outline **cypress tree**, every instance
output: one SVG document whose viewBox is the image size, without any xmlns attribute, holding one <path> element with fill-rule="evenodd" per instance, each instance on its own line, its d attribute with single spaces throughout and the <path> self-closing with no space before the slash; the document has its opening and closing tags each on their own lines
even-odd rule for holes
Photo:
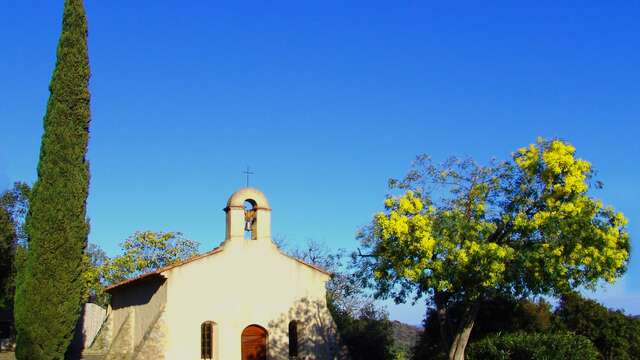
<svg viewBox="0 0 640 360">
<path fill-rule="evenodd" d="M 86 202 L 89 180 L 89 166 L 86 158 L 90 117 L 88 83 L 90 75 L 87 46 L 87 24 L 82 0 L 65 0 L 61 35 L 58 43 L 56 63 L 49 88 L 50 94 L 46 111 L 38 168 L 38 177 L 31 194 L 30 205 L 25 227 L 28 238 L 27 261 L 19 270 L 15 307 L 17 338 L 17 348 L 16 355 L 19 360 L 63 359 L 68 346 L 71 342 L 82 304 L 82 259 L 89 229 L 86 213 Z"/>
</svg>

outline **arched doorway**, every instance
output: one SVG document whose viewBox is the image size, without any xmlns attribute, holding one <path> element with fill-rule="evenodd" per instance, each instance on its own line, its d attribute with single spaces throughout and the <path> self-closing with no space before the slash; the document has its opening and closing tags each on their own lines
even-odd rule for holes
<svg viewBox="0 0 640 360">
<path fill-rule="evenodd" d="M 243 330 L 241 337 L 241 346 L 242 360 L 267 360 L 267 331 L 259 325 L 250 325 Z"/>
</svg>

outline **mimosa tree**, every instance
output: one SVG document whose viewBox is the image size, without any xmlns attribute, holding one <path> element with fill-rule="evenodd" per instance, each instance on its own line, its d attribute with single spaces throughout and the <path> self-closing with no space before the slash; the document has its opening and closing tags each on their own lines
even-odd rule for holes
<svg viewBox="0 0 640 360">
<path fill-rule="evenodd" d="M 404 180 L 390 180 L 390 187 L 394 193 L 385 199 L 383 211 L 375 215 L 371 224 L 358 235 L 367 255 L 358 257 L 362 281 L 375 289 L 378 297 L 392 297 L 399 303 L 411 296 L 416 300 L 426 296 L 437 311 L 443 348 L 449 349 L 449 359 L 464 359 L 464 351 L 474 324 L 480 300 L 501 293 L 523 296 L 541 294 L 555 296 L 580 287 L 595 288 L 601 280 L 612 283 L 625 272 L 630 252 L 630 240 L 624 216 L 593 197 L 589 191 L 591 187 L 599 188 L 601 184 L 592 180 L 593 171 L 589 162 L 575 157 L 575 148 L 562 140 L 541 140 L 515 152 L 510 160 L 482 166 L 471 160 L 451 159 L 438 166 L 426 156 L 420 156 Z M 464 312 L 453 320 L 448 311 L 453 303 L 463 304 Z"/>
</svg>

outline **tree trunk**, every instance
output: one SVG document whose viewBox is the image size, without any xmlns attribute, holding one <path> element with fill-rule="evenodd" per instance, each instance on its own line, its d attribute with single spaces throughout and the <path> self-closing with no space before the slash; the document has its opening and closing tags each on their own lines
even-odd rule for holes
<svg viewBox="0 0 640 360">
<path fill-rule="evenodd" d="M 465 351 L 472 329 L 474 325 L 479 306 L 479 302 L 473 302 L 463 314 L 463 316 L 460 320 L 457 330 L 450 347 L 449 354 L 449 360 L 464 360 L 465 356 Z"/>
<path fill-rule="evenodd" d="M 444 299 L 444 293 L 435 293 L 435 300 L 440 336 L 440 345 L 443 350 L 449 348 L 451 343 L 450 332 L 449 320 L 448 315 L 448 310 L 446 306 L 446 302 Z"/>
</svg>

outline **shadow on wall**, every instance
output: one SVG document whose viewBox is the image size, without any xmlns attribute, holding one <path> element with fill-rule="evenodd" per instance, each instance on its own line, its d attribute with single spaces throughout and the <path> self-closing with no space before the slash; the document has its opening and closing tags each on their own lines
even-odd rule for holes
<svg viewBox="0 0 640 360">
<path fill-rule="evenodd" d="M 71 343 L 67 349 L 65 356 L 66 359 L 80 359 L 82 352 L 84 349 L 84 344 L 86 340 L 86 334 L 81 330 L 84 328 L 85 318 L 85 307 L 82 307 L 79 319 L 74 330 L 74 336 Z"/>
<path fill-rule="evenodd" d="M 128 284 L 120 287 L 113 290 L 112 295 L 111 306 L 113 310 L 117 310 L 123 308 L 131 306 L 145 305 L 149 303 L 152 298 L 158 291 L 166 281 L 166 278 L 161 275 L 155 275 L 136 281 L 134 285 L 129 286 Z"/>
<path fill-rule="evenodd" d="M 106 359 L 125 359 L 139 353 L 158 351 L 164 332 L 155 328 L 163 326 L 159 318 L 163 310 L 163 305 L 166 298 L 166 278 L 160 275 L 153 275 L 135 282 L 135 286 L 128 284 L 123 285 L 111 291 L 111 310 L 91 343 L 85 346 L 84 356 L 102 356 Z M 157 357 L 144 357 L 148 358 L 159 358 Z"/>
<path fill-rule="evenodd" d="M 268 326 L 270 330 L 269 339 L 269 353 L 274 360 L 287 360 L 291 358 L 302 359 L 316 359 L 320 360 L 349 359 L 346 347 L 342 345 L 333 319 L 324 301 L 301 298 L 287 312 L 282 314 L 275 320 L 269 322 Z M 290 344 L 291 339 L 297 344 Z"/>
<path fill-rule="evenodd" d="M 80 359 L 83 350 L 89 347 L 95 338 L 103 323 L 106 317 L 106 310 L 98 305 L 91 303 L 87 303 L 82 307 L 79 319 L 74 330 L 74 336 L 71 343 L 68 348 L 64 358 L 69 359 Z"/>
</svg>

